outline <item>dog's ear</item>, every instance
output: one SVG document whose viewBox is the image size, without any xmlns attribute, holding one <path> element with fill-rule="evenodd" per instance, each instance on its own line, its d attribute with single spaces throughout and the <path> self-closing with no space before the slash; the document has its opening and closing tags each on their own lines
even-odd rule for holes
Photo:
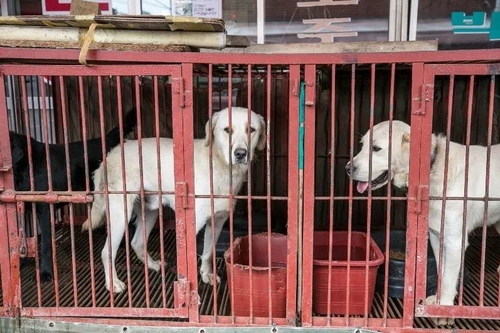
<svg viewBox="0 0 500 333">
<path fill-rule="evenodd" d="M 402 146 L 408 145 L 410 142 L 410 133 L 404 133 L 402 137 Z"/>
<path fill-rule="evenodd" d="M 213 139 L 213 130 L 215 127 L 219 116 L 219 112 L 216 112 L 212 114 L 212 118 L 207 121 L 205 128 L 206 137 L 205 138 L 204 145 L 208 147 L 210 144 L 210 133 L 212 133 L 212 141 Z"/>
<path fill-rule="evenodd" d="M 257 145 L 257 149 L 262 150 L 266 147 L 266 123 L 264 118 L 260 115 L 258 115 L 260 123 L 260 131 Z"/>
</svg>

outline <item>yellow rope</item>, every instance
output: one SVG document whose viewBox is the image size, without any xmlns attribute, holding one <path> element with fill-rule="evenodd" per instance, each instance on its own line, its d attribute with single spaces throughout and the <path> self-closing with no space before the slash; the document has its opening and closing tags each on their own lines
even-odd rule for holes
<svg viewBox="0 0 500 333">
<path fill-rule="evenodd" d="M 87 64 L 87 62 L 86 57 L 90 46 L 94 39 L 94 34 L 96 27 L 100 24 L 95 22 L 90 25 L 88 30 L 83 38 L 83 43 L 79 56 L 79 63 L 83 65 L 90 66 L 92 65 Z"/>
</svg>

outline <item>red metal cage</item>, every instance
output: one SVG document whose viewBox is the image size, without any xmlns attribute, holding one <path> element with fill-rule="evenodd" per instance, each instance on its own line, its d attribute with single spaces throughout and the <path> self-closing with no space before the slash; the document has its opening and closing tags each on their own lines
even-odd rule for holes
<svg viewBox="0 0 500 333">
<path fill-rule="evenodd" d="M 500 141 L 498 92 L 500 50 L 318 55 L 187 53 L 88 51 L 89 67 L 77 65 L 78 52 L 73 50 L 0 48 L 0 151 L 2 156 L 0 239 L 0 310 L 7 324 L 13 317 L 35 326 L 32 320 L 73 323 L 167 327 L 224 327 L 241 326 L 283 328 L 299 326 L 310 329 L 347 327 L 388 332 L 447 330 L 483 331 L 500 329 L 498 273 L 498 236 L 487 224 L 488 207 L 500 200 L 488 191 L 481 197 L 439 195 L 431 194 L 432 133 L 443 133 L 448 141 L 463 145 L 468 153 L 473 145 L 487 146 L 487 166 L 494 157 L 490 148 Z M 345 170 L 361 149 L 360 138 L 366 133 L 370 147 L 378 139 L 368 133 L 380 122 L 389 120 L 387 136 L 392 146 L 395 120 L 412 124 L 406 190 L 390 186 L 360 194 Z M 429 207 L 439 201 L 444 209 L 454 200 L 466 204 L 482 200 L 485 204 L 482 226 L 460 240 L 460 276 L 454 305 L 427 304 L 427 297 L 447 287 L 440 273 L 446 263 L 445 234 L 437 235 L 441 249 L 432 260 L 429 243 Z M 263 118 L 263 150 L 257 150 L 240 185 L 227 174 L 216 174 L 214 146 L 220 135 L 212 130 L 218 110 L 245 107 Z M 216 235 L 217 203 L 227 202 L 228 211 L 218 244 L 211 249 L 210 269 L 222 280 L 214 285 L 202 282 L 203 243 Z M 104 277 L 114 271 L 109 263 L 111 246 L 102 252 L 106 239 L 113 238 L 111 222 L 125 225 L 116 257 L 116 272 L 126 288 L 121 292 L 109 292 Z M 102 164 L 103 175 L 120 164 L 120 181 L 124 182 L 137 162 L 138 189 L 116 188 L 107 176 L 95 186 L 91 172 Z M 106 203 L 102 228 L 80 232 L 80 226 L 89 216 L 98 196 Z M 26 172 L 22 175 L 10 131 L 31 136 L 42 144 L 26 142 Z M 203 139 L 209 147 L 206 193 L 197 181 Z M 205 236 L 195 228 L 199 202 L 209 202 Z M 156 202 L 175 202 L 170 208 L 159 206 L 157 224 L 148 231 L 148 208 Z M 172 138 L 171 176 L 163 164 L 162 138 Z M 247 112 L 241 129 L 250 148 L 254 131 L 251 112 Z M 239 133 L 231 112 L 223 132 L 231 143 Z M 98 145 L 82 144 L 82 155 L 72 155 L 73 143 L 101 137 Z M 392 245 L 402 241 L 403 266 L 396 277 L 395 266 L 401 264 Z M 129 196 L 137 199 L 115 211 L 109 200 L 127 201 Z M 137 139 L 137 157 L 131 160 L 125 147 Z M 453 325 L 436 326 L 433 318 L 455 318 Z M 236 310 L 241 297 L 248 301 L 249 313 Z M 148 251 L 159 265 L 156 273 L 148 267 Z M 127 128 L 128 109 L 136 121 L 132 131 Z M 37 188 L 36 181 L 48 177 L 48 186 Z M 439 262 L 436 277 L 430 275 L 433 261 Z M 123 219 L 134 209 L 135 224 Z M 136 257 L 136 245 L 145 243 L 150 242 Z M 487 169 L 485 183 L 498 172 Z M 230 174 L 240 166 L 227 161 Z M 113 159 L 105 152 L 114 148 L 118 157 Z M 69 167 L 80 158 L 83 169 Z M 373 170 L 374 147 L 367 162 Z M 279 304 L 282 308 L 262 315 L 261 309 L 275 309 Z M 57 185 L 53 180 L 63 179 L 67 187 Z M 238 287 L 239 277 L 250 282 Z M 54 280 L 45 282 L 47 270 Z M 458 223 L 465 226 L 466 212 Z M 50 144 L 60 144 L 57 154 Z M 50 164 L 58 159 L 63 167 Z M 17 183 L 22 177 L 25 188 Z"/>
</svg>

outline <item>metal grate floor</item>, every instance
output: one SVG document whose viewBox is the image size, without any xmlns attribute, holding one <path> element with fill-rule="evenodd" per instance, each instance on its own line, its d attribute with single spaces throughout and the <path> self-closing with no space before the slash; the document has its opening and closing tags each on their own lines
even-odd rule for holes
<svg viewBox="0 0 500 333">
<path fill-rule="evenodd" d="M 56 301 L 54 283 L 44 283 L 38 291 L 35 275 L 35 259 L 25 259 L 21 270 L 23 307 L 93 307 L 88 234 L 76 231 L 74 235 L 76 275 L 72 273 L 72 253 L 70 227 L 64 227 L 57 230 L 56 238 L 59 296 Z M 150 271 L 150 307 L 157 308 L 165 307 L 169 308 L 173 307 L 173 282 L 176 277 L 175 231 L 168 229 L 164 235 L 166 268 L 165 277 L 165 304 L 162 299 L 161 275 Z M 485 274 L 485 293 L 484 300 L 486 306 L 497 306 L 498 292 L 498 277 L 497 268 L 500 255 L 500 242 L 498 237 L 491 237 L 487 240 Z M 474 305 L 478 303 L 481 241 L 479 237 L 474 236 L 470 238 L 471 245 L 466 254 L 466 260 L 470 273 L 470 281 L 464 288 L 463 301 L 465 305 Z M 100 253 L 105 241 L 106 234 L 104 228 L 93 232 L 93 251 L 95 271 L 95 306 L 104 307 L 109 306 L 109 293 L 104 287 L 104 274 L 100 257 Z M 131 307 L 146 308 L 144 284 L 144 265 L 132 254 L 130 260 L 131 266 L 132 302 Z M 217 315 L 222 316 L 230 315 L 230 300 L 226 277 L 224 261 L 218 258 L 217 263 L 218 273 L 222 281 L 217 290 Z M 454 328 L 463 329 L 500 330 L 500 320 L 472 320 L 456 319 Z M 213 287 L 200 282 L 199 288 L 200 302 L 200 314 L 213 316 L 213 306 L 214 300 Z M 403 305 L 400 299 L 388 298 L 387 318 L 403 318 Z M 122 242 L 116 263 L 119 277 L 126 282 L 125 247 Z M 370 317 L 383 318 L 383 295 L 376 293 Z M 159 233 L 153 232 L 149 242 L 149 250 L 154 258 L 158 258 L 159 240 Z M 129 307 L 129 299 L 126 292 L 121 294 L 115 294 L 115 307 Z M 415 328 L 435 328 L 429 318 L 415 318 Z"/>
</svg>

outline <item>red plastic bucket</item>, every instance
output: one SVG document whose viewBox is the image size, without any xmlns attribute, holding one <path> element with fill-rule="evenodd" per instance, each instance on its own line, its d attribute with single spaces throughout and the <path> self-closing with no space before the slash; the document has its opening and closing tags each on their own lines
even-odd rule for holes
<svg viewBox="0 0 500 333">
<path fill-rule="evenodd" d="M 330 314 L 345 315 L 347 311 L 351 315 L 361 315 L 365 313 L 365 306 L 367 313 L 370 313 L 374 296 L 376 279 L 378 267 L 384 262 L 384 256 L 376 243 L 371 238 L 368 243 L 368 253 L 366 234 L 361 232 L 351 232 L 350 260 L 348 266 L 348 241 L 349 233 L 341 231 L 334 232 L 331 251 L 333 260 L 329 263 L 329 232 L 318 231 L 314 233 L 313 254 L 313 309 L 314 313 L 322 315 L 328 314 L 328 294 L 330 294 Z M 329 273 L 331 269 L 331 281 L 329 285 Z M 330 284 L 330 293 L 327 291 Z"/>
<path fill-rule="evenodd" d="M 233 247 L 227 250 L 224 255 L 230 294 L 235 316 L 250 316 L 251 308 L 253 317 L 269 317 L 269 306 L 271 301 L 272 316 L 278 318 L 286 318 L 286 287 L 287 235 L 273 233 L 271 234 L 263 233 L 252 235 L 252 248 L 249 247 L 249 236 L 237 238 L 233 243 Z M 269 264 L 268 251 L 268 242 L 270 242 L 271 261 Z M 250 252 L 252 256 L 252 269 L 250 269 Z"/>
</svg>

